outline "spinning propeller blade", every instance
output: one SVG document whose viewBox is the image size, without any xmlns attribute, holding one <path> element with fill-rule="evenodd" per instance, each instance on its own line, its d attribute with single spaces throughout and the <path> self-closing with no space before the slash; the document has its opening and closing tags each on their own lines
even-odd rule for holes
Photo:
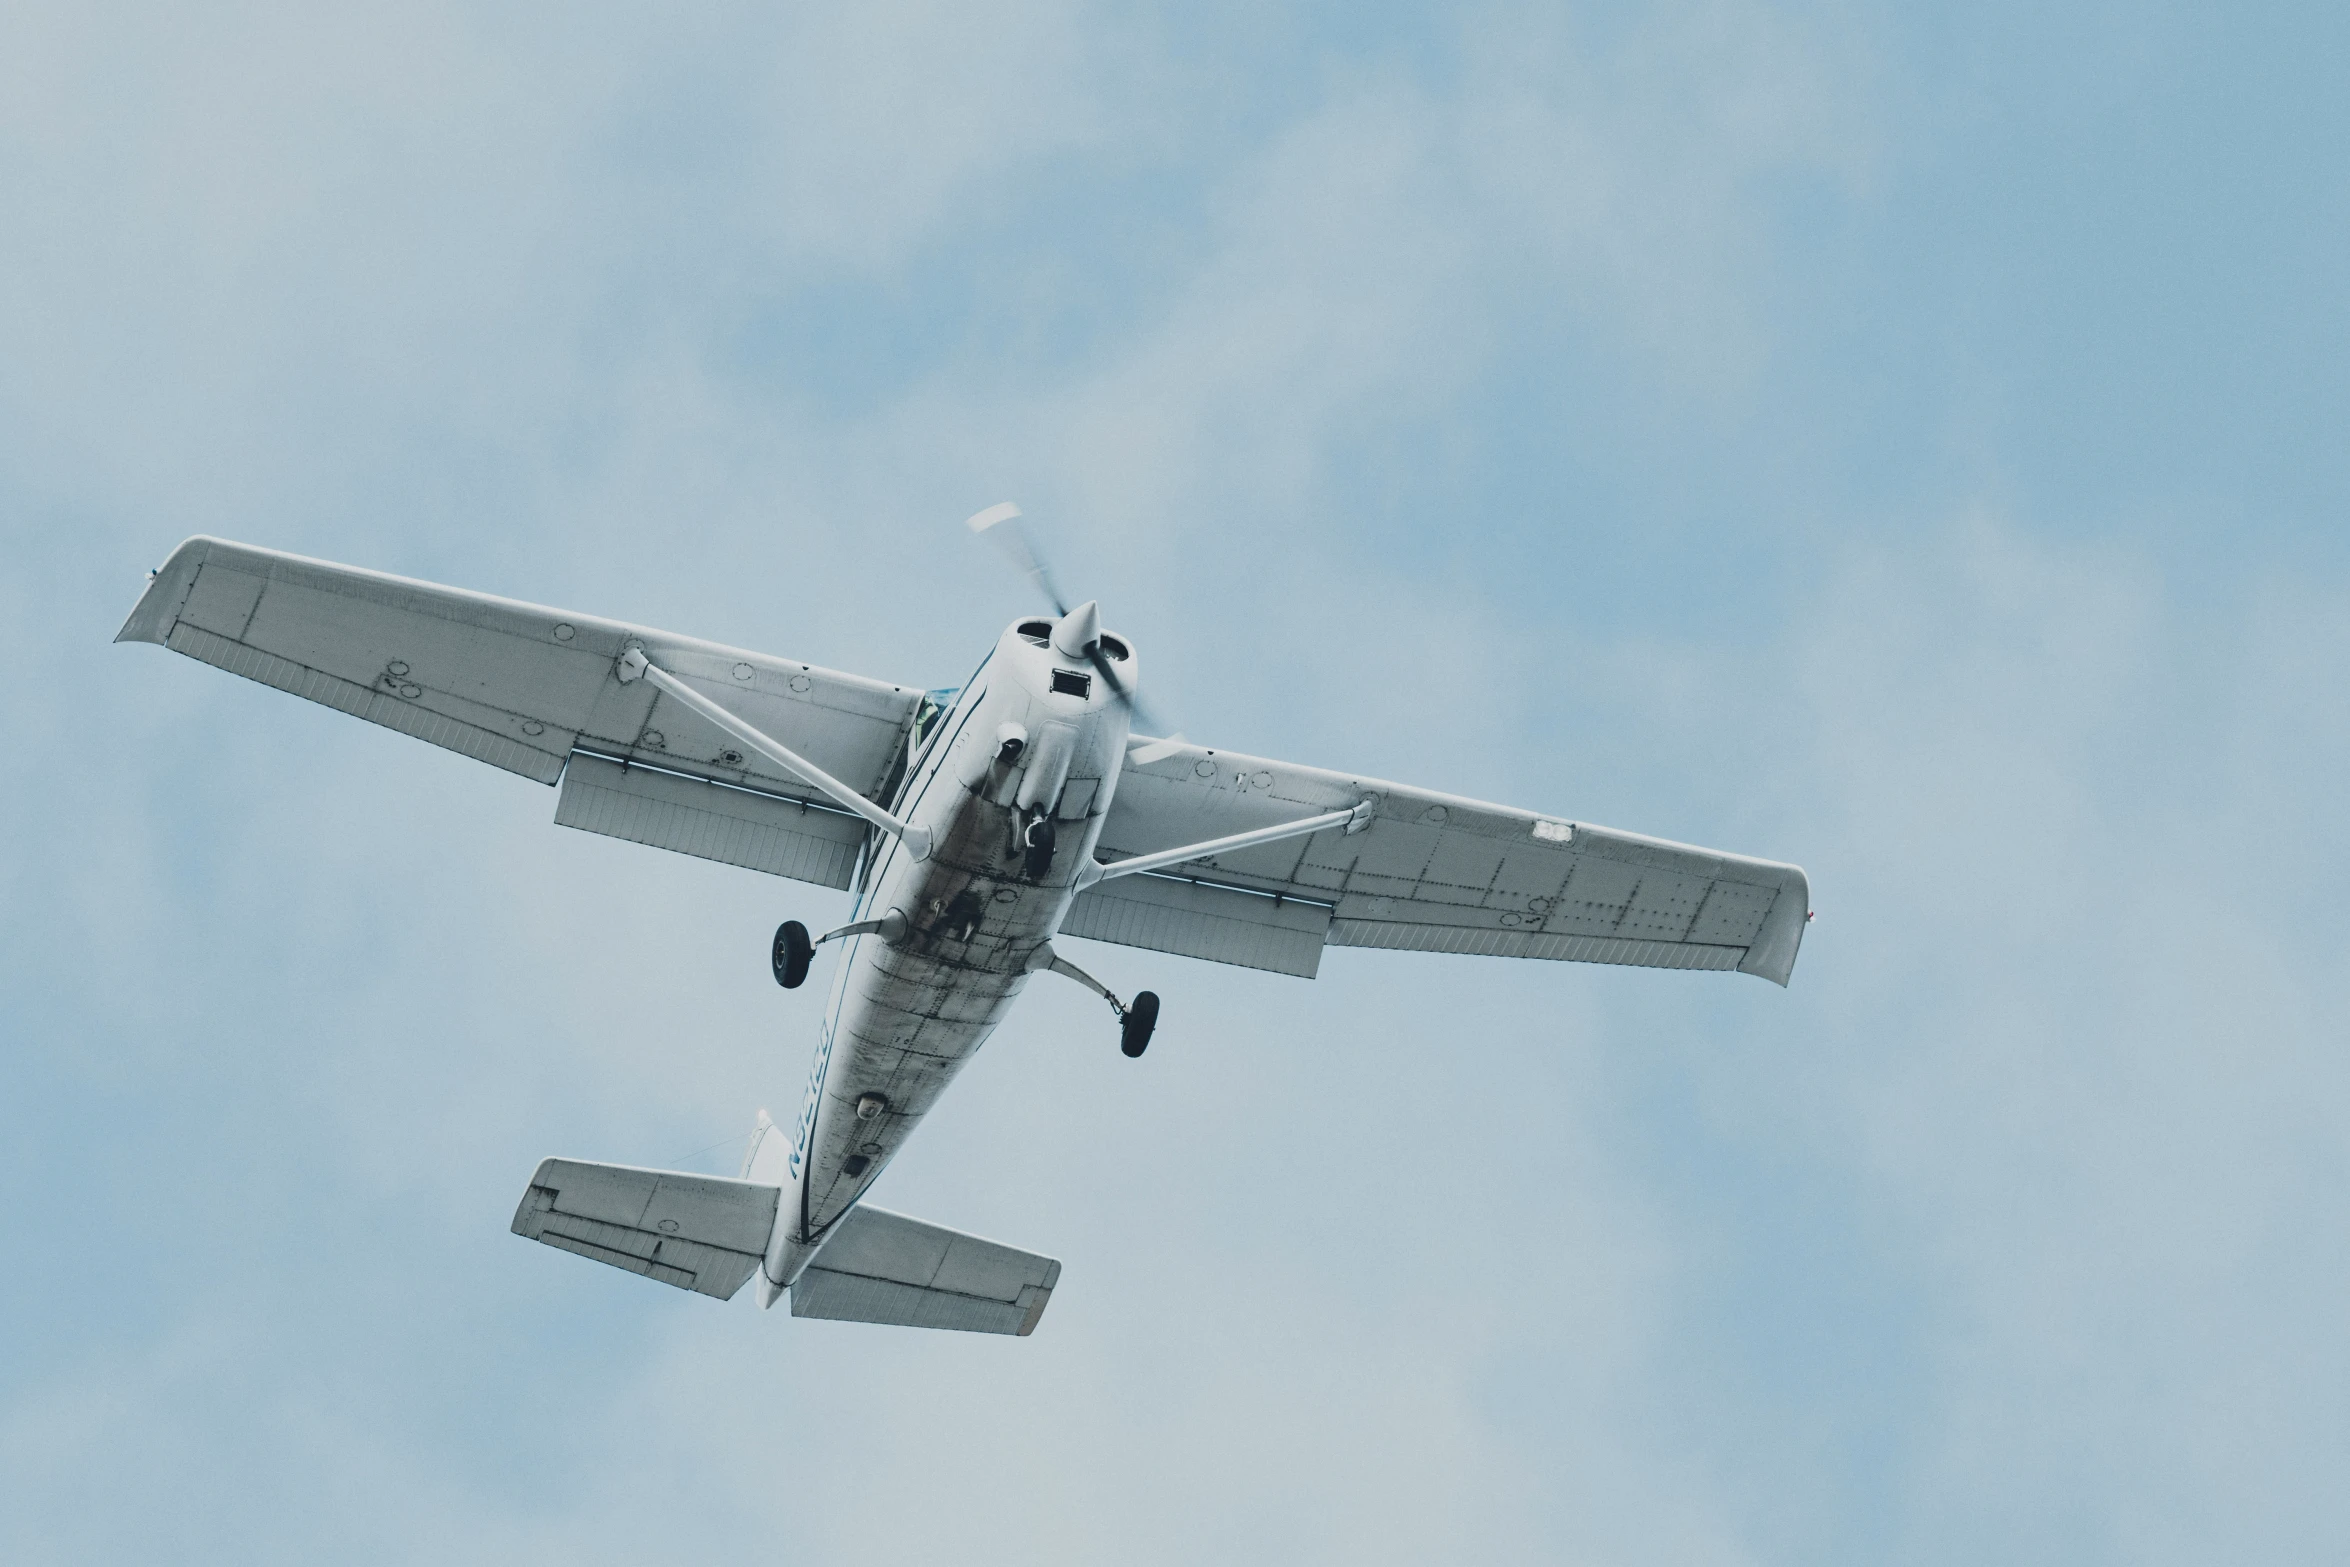
<svg viewBox="0 0 2350 1567">
<path fill-rule="evenodd" d="M 983 510 L 968 518 L 966 525 L 973 532 L 994 542 L 1023 574 L 1028 576 L 1052 605 L 1056 616 L 1067 616 L 1070 608 L 1019 522 L 1023 514 L 1014 502 L 1005 501 Z"/>
</svg>

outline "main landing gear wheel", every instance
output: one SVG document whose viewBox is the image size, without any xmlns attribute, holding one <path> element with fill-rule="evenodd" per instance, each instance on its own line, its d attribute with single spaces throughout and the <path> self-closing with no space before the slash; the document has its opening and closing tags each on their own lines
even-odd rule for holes
<svg viewBox="0 0 2350 1567">
<path fill-rule="evenodd" d="M 1151 1040 L 1160 1009 L 1160 999 L 1154 992 L 1144 991 L 1137 994 L 1124 1012 L 1121 1022 L 1121 1047 L 1123 1054 L 1130 1058 L 1140 1058 Z"/>
<path fill-rule="evenodd" d="M 814 945 L 805 926 L 798 921 L 786 921 L 777 929 L 772 950 L 772 967 L 777 983 L 785 988 L 798 988 L 806 979 L 814 954 Z"/>
</svg>

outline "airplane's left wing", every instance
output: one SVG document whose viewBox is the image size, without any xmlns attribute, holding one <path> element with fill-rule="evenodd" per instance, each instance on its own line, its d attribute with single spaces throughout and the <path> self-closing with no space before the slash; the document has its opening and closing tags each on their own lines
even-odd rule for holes
<svg viewBox="0 0 2350 1567">
<path fill-rule="evenodd" d="M 1800 868 L 1346 774 L 1170 742 L 1151 742 L 1130 753 L 1099 840 L 1098 855 L 1109 863 L 1373 803 L 1360 830 L 1332 829 L 1100 883 L 1077 898 L 1061 928 L 1066 933 L 1307 976 L 1315 973 L 1323 945 L 1350 945 L 1747 973 L 1787 984 L 1809 914 L 1808 883 Z"/>
<path fill-rule="evenodd" d="M 661 631 L 199 536 L 182 544 L 156 574 L 116 640 L 150 642 L 546 784 L 574 769 L 559 821 L 786 875 L 845 886 L 847 863 L 866 829 L 809 785 L 646 682 L 620 682 L 614 664 L 626 647 L 638 644 L 664 669 L 877 801 L 892 781 L 921 691 Z"/>
</svg>

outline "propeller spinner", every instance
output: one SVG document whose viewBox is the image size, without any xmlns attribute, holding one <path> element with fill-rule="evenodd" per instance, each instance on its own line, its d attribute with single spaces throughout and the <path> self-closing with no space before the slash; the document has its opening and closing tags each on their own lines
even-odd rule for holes
<svg viewBox="0 0 2350 1567">
<path fill-rule="evenodd" d="M 1090 601 L 1071 609 L 1021 523 L 1022 513 L 1015 503 L 1004 501 L 972 515 L 965 526 L 994 543 L 1023 574 L 1029 577 L 1059 617 L 1051 642 L 1064 656 L 1087 658 L 1112 693 L 1127 706 L 1138 727 L 1148 732 L 1163 732 L 1163 728 L 1141 702 L 1138 692 L 1119 676 L 1102 647 L 1098 601 Z M 1169 740 L 1181 742 L 1181 734 L 1169 736 Z"/>
</svg>

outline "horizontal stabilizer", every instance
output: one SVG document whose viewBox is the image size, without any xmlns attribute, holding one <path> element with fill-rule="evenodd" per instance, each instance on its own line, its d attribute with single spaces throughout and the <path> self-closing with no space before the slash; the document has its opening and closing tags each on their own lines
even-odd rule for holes
<svg viewBox="0 0 2350 1567">
<path fill-rule="evenodd" d="M 546 1159 L 538 1168 L 512 1223 L 513 1233 L 676 1286 L 723 1299 L 737 1292 L 761 1261 L 774 1222 L 779 1196 L 778 1187 L 733 1179 L 562 1159 Z"/>
<path fill-rule="evenodd" d="M 1034 1330 L 1060 1274 L 1059 1261 L 861 1204 L 846 1216 L 790 1290 L 794 1316 L 1025 1336 Z"/>
</svg>

